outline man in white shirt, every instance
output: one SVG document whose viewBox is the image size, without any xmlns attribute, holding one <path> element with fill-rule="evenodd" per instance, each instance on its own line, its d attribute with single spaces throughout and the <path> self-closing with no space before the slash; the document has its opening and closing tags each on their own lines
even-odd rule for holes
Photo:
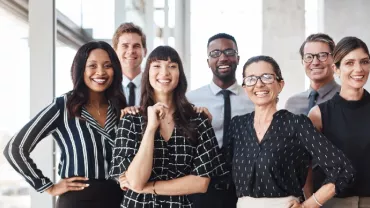
<svg viewBox="0 0 370 208">
<path fill-rule="evenodd" d="M 127 100 L 128 106 L 140 106 L 141 88 L 141 81 L 142 75 L 141 68 L 141 64 L 147 52 L 146 43 L 146 37 L 141 28 L 133 23 L 122 23 L 116 30 L 112 40 L 113 47 L 116 52 L 121 64 L 123 79 L 122 83 L 125 96 Z"/>
<path fill-rule="evenodd" d="M 213 78 L 211 83 L 193 91 L 187 93 L 187 97 L 191 103 L 197 106 L 207 107 L 213 117 L 212 122 L 220 148 L 221 147 L 224 152 L 226 148 L 223 148 L 225 141 L 224 133 L 228 127 L 228 124 L 231 118 L 237 115 L 241 115 L 254 111 L 254 106 L 241 86 L 237 84 L 235 74 L 239 59 L 237 44 L 235 38 L 228 34 L 220 33 L 209 38 L 207 46 L 208 59 L 207 60 L 209 68 L 213 71 Z M 237 198 L 234 185 L 230 181 L 222 179 L 212 178 L 207 193 L 203 194 L 197 194 L 190 196 L 195 208 L 236 208 Z M 231 168 L 231 164 L 227 165 Z"/>
</svg>

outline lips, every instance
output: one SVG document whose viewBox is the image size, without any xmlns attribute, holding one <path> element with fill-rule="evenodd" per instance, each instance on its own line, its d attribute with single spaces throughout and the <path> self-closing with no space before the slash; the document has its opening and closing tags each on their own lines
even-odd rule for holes
<svg viewBox="0 0 370 208">
<path fill-rule="evenodd" d="M 358 81 L 362 81 L 363 80 L 365 76 L 363 75 L 354 75 L 350 76 L 353 80 Z"/>
<path fill-rule="evenodd" d="M 254 92 L 254 95 L 258 97 L 264 97 L 268 95 L 269 93 L 269 91 L 265 90 L 261 91 L 258 91 Z"/>
<path fill-rule="evenodd" d="M 219 72 L 223 73 L 227 72 L 231 70 L 231 66 L 229 65 L 219 65 L 217 68 Z"/>
<path fill-rule="evenodd" d="M 92 78 L 93 81 L 98 84 L 105 84 L 106 83 L 108 79 L 106 78 Z"/>
<path fill-rule="evenodd" d="M 157 82 L 161 84 L 167 84 L 171 82 L 171 80 L 169 79 L 157 79 Z"/>
</svg>

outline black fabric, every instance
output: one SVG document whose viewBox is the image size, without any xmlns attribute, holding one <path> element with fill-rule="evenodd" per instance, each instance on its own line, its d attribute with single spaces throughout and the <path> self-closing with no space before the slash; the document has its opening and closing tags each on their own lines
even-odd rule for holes
<svg viewBox="0 0 370 208">
<path fill-rule="evenodd" d="M 236 192 L 235 190 L 235 186 L 231 185 L 227 187 L 225 187 L 226 184 L 221 181 L 217 180 L 216 178 L 212 178 L 207 191 L 205 194 L 198 194 L 190 195 L 189 198 L 192 202 L 193 204 L 193 208 L 236 208 L 237 200 Z"/>
<path fill-rule="evenodd" d="M 370 179 L 369 181 L 370 172 L 370 97 L 369 93 L 365 90 L 362 99 L 355 101 L 347 101 L 338 94 L 337 94 L 330 100 L 319 105 L 322 121 L 322 132 L 333 144 L 343 151 L 350 160 L 356 171 L 355 180 L 354 185 L 335 197 L 350 197 L 355 196 L 366 197 L 370 197 Z M 315 190 L 321 186 L 322 182 L 322 169 L 318 166 L 313 169 L 314 179 L 314 186 Z"/>
<path fill-rule="evenodd" d="M 129 99 L 128 106 L 135 106 L 135 91 L 136 85 L 132 82 L 131 81 L 128 85 L 129 91 Z"/>
<path fill-rule="evenodd" d="M 232 157 L 232 174 L 236 189 L 237 196 L 240 197 L 248 196 L 257 198 L 262 197 L 283 197 L 290 196 L 301 197 L 303 193 L 302 189 L 306 181 L 309 166 L 311 158 L 317 158 L 318 163 L 322 167 L 327 176 L 324 183 L 334 183 L 336 186 L 336 193 L 340 192 L 353 182 L 353 178 L 354 170 L 349 161 L 339 149 L 332 145 L 314 126 L 308 117 L 304 115 L 296 115 L 285 110 L 280 110 L 275 113 L 271 122 L 262 140 L 259 143 L 254 126 L 254 112 L 241 116 L 235 116 L 231 121 L 229 131 L 229 138 L 233 141 L 234 153 L 232 156 L 228 155 L 227 164 Z"/>
<path fill-rule="evenodd" d="M 308 113 L 312 108 L 313 107 L 316 105 L 317 99 L 319 95 L 317 91 L 313 90 L 310 92 L 309 99 L 309 103 L 307 115 Z"/>
<path fill-rule="evenodd" d="M 123 197 L 123 193 L 119 186 L 117 182 L 113 180 L 90 180 L 86 182 L 90 186 L 81 191 L 73 191 L 67 192 L 59 196 L 56 204 L 56 208 L 119 208 Z"/>
<path fill-rule="evenodd" d="M 227 135 L 227 130 L 228 130 L 231 119 L 231 110 L 230 95 L 231 91 L 229 90 L 223 90 L 219 92 L 222 94 L 223 94 L 224 100 L 224 114 L 223 135 L 223 144 L 229 144 L 228 139 L 226 135 Z"/>
</svg>

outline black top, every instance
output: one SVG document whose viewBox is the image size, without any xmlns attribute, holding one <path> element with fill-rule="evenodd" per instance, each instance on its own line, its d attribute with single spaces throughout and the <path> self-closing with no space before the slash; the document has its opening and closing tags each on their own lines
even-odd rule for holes
<svg viewBox="0 0 370 208">
<path fill-rule="evenodd" d="M 196 118 L 191 119 L 190 122 L 196 124 L 196 137 L 199 143 L 195 145 L 186 138 L 180 128 L 175 127 L 169 140 L 166 142 L 162 137 L 158 130 L 155 135 L 154 142 L 153 168 L 149 181 L 159 181 L 175 179 L 191 174 L 206 177 L 225 175 L 227 172 L 224 167 L 225 163 L 222 156 L 212 127 L 208 119 L 203 115 L 199 114 Z M 113 153 L 112 169 L 110 173 L 114 177 L 121 175 L 128 168 L 139 148 L 143 133 L 143 117 L 139 115 L 127 115 L 122 118 L 117 131 L 117 136 Z M 193 207 L 187 196 L 163 196 L 151 194 L 139 194 L 129 190 L 124 193 L 124 197 L 121 207 L 138 208 L 167 207 L 178 208 Z"/>
<path fill-rule="evenodd" d="M 19 131 L 9 142 L 4 151 L 5 156 L 14 169 L 22 175 L 30 185 L 40 192 L 42 192 L 53 185 L 50 179 L 42 174 L 41 170 L 36 167 L 36 165 L 30 157 L 30 154 L 38 143 L 47 136 L 51 134 L 58 145 L 61 151 L 60 161 L 58 174 L 63 178 L 67 178 L 75 176 L 87 177 L 93 179 L 109 179 L 109 166 L 112 156 L 112 149 L 114 144 L 115 130 L 118 120 L 114 113 L 112 106 L 108 107 L 107 118 L 103 129 L 84 107 L 81 113 L 82 120 L 76 117 L 69 118 L 66 107 L 67 95 L 53 99 L 53 102 L 40 112 Z"/>
<path fill-rule="evenodd" d="M 323 129 L 323 134 L 335 145 L 344 152 L 351 162 L 357 173 L 355 175 L 355 181 L 352 187 L 337 196 L 340 197 L 361 196 L 370 197 L 370 182 L 369 178 L 370 174 L 370 94 L 365 90 L 362 100 L 356 101 L 348 101 L 344 99 L 338 94 L 337 94 L 330 100 L 319 105 L 321 113 Z M 315 184 L 321 184 L 322 180 L 317 180 L 318 171 L 314 168 L 314 178 Z"/>
<path fill-rule="evenodd" d="M 324 183 L 334 183 L 336 186 L 336 193 L 340 192 L 349 184 L 353 181 L 353 169 L 348 159 L 344 156 L 342 152 L 335 147 L 314 127 L 309 118 L 303 115 L 296 115 L 284 110 L 280 110 L 274 114 L 270 125 L 266 133 L 259 144 L 254 127 L 254 112 L 241 116 L 237 116 L 232 119 L 229 130 L 229 135 L 233 141 L 233 146 L 234 150 L 232 164 L 232 173 L 238 197 L 248 196 L 253 197 L 280 197 L 293 196 L 300 197 L 304 195 L 302 189 L 305 184 L 309 165 L 311 158 L 318 158 L 319 163 L 323 168 L 328 177 L 326 179 Z"/>
</svg>

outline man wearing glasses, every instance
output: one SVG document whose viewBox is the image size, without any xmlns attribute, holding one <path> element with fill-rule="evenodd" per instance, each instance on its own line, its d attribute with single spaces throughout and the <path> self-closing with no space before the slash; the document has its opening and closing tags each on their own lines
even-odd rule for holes
<svg viewBox="0 0 370 208">
<path fill-rule="evenodd" d="M 220 33 L 209 38 L 207 45 L 208 65 L 214 75 L 211 83 L 191 92 L 187 93 L 187 97 L 189 101 L 197 106 L 206 106 L 212 115 L 212 125 L 214 129 L 219 146 L 226 156 L 226 149 L 224 146 L 230 142 L 225 135 L 231 118 L 237 115 L 242 115 L 253 111 L 254 107 L 252 102 L 251 102 L 241 86 L 237 84 L 235 74 L 239 61 L 238 49 L 236 41 L 234 37 L 228 34 Z M 237 196 L 230 175 L 223 178 L 212 178 L 206 194 L 195 194 L 190 197 L 194 204 L 194 208 L 236 208 Z M 230 171 L 231 169 L 231 164 L 227 164 Z"/>
<path fill-rule="evenodd" d="M 286 103 L 285 108 L 290 111 L 297 114 L 303 114 L 307 115 L 311 108 L 316 105 L 331 99 L 335 94 L 335 93 L 340 91 L 340 86 L 335 81 L 333 76 L 334 72 L 332 68 L 333 60 L 332 54 L 335 44 L 332 38 L 326 34 L 319 33 L 308 36 L 307 38 L 300 47 L 300 53 L 306 74 L 311 81 L 310 88 L 306 91 L 300 93 L 289 98 Z"/>
</svg>

